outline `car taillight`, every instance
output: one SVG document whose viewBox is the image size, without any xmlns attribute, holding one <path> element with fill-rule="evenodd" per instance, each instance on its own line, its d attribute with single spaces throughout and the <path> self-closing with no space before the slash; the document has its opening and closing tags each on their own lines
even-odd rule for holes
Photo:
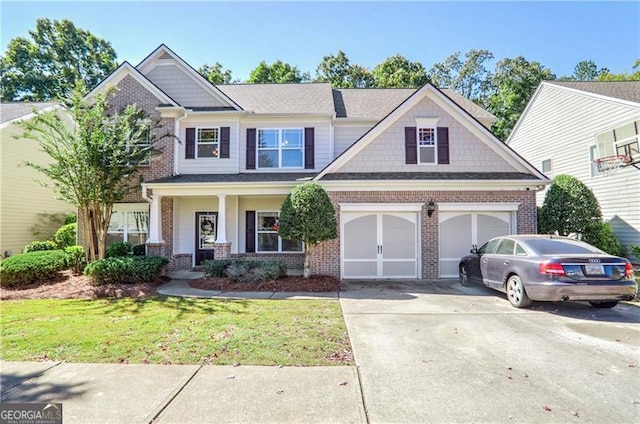
<svg viewBox="0 0 640 424">
<path fill-rule="evenodd" d="M 633 279 L 634 277 L 634 270 L 632 264 L 629 262 L 626 263 L 625 272 L 625 276 L 629 279 Z"/>
<path fill-rule="evenodd" d="M 543 274 L 562 276 L 566 275 L 563 267 L 562 264 L 558 263 L 540 263 L 539 266 L 539 272 Z"/>
</svg>

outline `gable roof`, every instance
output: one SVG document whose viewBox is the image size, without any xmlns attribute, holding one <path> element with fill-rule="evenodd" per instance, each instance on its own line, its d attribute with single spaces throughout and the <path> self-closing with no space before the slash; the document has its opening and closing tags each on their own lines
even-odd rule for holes
<svg viewBox="0 0 640 424">
<path fill-rule="evenodd" d="M 640 103 L 640 81 L 547 81 L 543 83 L 563 87 L 564 87 L 617 99 Z"/>
<path fill-rule="evenodd" d="M 135 67 L 142 73 L 148 73 L 156 60 L 169 58 L 175 60 L 179 67 L 190 77 L 207 92 L 237 110 L 242 110 L 241 106 L 210 82 L 190 65 L 168 47 L 164 44 L 161 44 Z"/>
<path fill-rule="evenodd" d="M 85 99 L 91 97 L 96 93 L 104 89 L 109 85 L 114 85 L 114 86 L 128 75 L 133 78 L 166 105 L 179 106 L 179 104 L 174 100 L 128 62 L 124 60 L 124 62 L 103 79 L 101 82 L 85 95 Z"/>
<path fill-rule="evenodd" d="M 215 86 L 221 91 L 234 100 L 246 111 L 263 114 L 316 114 L 334 116 L 334 107 L 330 83 L 292 83 L 290 84 L 239 84 L 221 85 Z"/>
<path fill-rule="evenodd" d="M 50 102 L 2 102 L 0 105 L 0 124 L 7 124 L 22 119 L 27 118 L 35 111 L 42 111 L 57 107 L 62 107 L 58 103 Z"/>
<path fill-rule="evenodd" d="M 315 180 L 319 180 L 329 173 L 338 169 L 350 160 L 419 102 L 426 97 L 430 98 L 440 106 L 444 108 L 455 118 L 464 125 L 482 141 L 521 172 L 529 174 L 542 181 L 549 181 L 545 176 L 512 149 L 498 139 L 483 125 L 466 110 L 430 83 L 426 84 L 411 95 L 338 156 L 316 175 Z"/>
</svg>

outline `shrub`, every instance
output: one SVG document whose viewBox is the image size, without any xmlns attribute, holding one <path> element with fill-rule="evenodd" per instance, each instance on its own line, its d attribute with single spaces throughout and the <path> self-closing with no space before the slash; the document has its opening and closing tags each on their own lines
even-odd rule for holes
<svg viewBox="0 0 640 424">
<path fill-rule="evenodd" d="M 167 258 L 156 256 L 124 256 L 120 257 L 111 257 L 93 262 L 86 266 L 84 270 L 84 274 L 92 277 L 93 283 L 97 285 L 110 284 L 132 284 L 150 282 L 156 282 L 160 279 L 163 267 L 169 262 Z"/>
<path fill-rule="evenodd" d="M 220 260 L 206 260 L 201 263 L 202 268 L 205 270 L 206 274 L 212 277 L 225 277 L 225 271 L 227 268 L 233 261 L 228 259 L 222 259 Z"/>
<path fill-rule="evenodd" d="M 67 265 L 65 252 L 61 250 L 49 250 L 45 251 L 34 251 L 9 257 L 0 264 L 0 286 L 21 286 L 53 279 L 58 276 L 58 272 L 65 269 Z"/>
<path fill-rule="evenodd" d="M 286 276 L 286 264 L 280 260 L 236 260 L 227 266 L 223 274 L 234 281 L 245 282 L 255 284 L 277 279 Z"/>
<path fill-rule="evenodd" d="M 632 255 L 637 258 L 640 259 L 640 246 L 634 245 L 630 245 L 629 248 L 631 252 Z"/>
<path fill-rule="evenodd" d="M 77 223 L 77 215 L 74 213 L 70 213 L 66 215 L 64 221 L 64 225 L 72 224 L 73 223 Z"/>
<path fill-rule="evenodd" d="M 128 242 L 116 242 L 108 246 L 105 253 L 107 258 L 115 257 L 119 257 L 126 256 L 132 253 L 132 245 Z"/>
<path fill-rule="evenodd" d="M 71 223 L 63 226 L 59 228 L 56 232 L 54 236 L 54 240 L 56 243 L 58 249 L 64 249 L 67 247 L 75 245 L 76 241 L 77 225 L 76 223 Z"/>
<path fill-rule="evenodd" d="M 24 253 L 39 251 L 44 251 L 57 250 L 56 242 L 49 240 L 46 241 L 34 241 L 27 245 L 24 249 Z"/>
<path fill-rule="evenodd" d="M 73 246 L 69 246 L 64 249 L 66 255 L 67 267 L 71 269 L 75 274 L 81 274 L 87 262 L 86 259 L 86 254 L 84 248 L 81 246 L 75 245 Z"/>
<path fill-rule="evenodd" d="M 598 232 L 597 233 L 597 237 L 593 244 L 595 246 L 607 253 L 617 256 L 623 256 L 623 251 L 622 246 L 614 234 L 611 225 L 608 223 L 602 223 Z"/>
<path fill-rule="evenodd" d="M 132 249 L 132 252 L 134 256 L 146 256 L 146 245 L 144 244 L 140 244 L 138 245 L 134 245 Z"/>
</svg>

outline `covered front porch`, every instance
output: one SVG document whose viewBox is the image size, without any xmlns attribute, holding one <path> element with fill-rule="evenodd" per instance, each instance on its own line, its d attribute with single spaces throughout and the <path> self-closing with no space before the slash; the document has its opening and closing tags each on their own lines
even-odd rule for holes
<svg viewBox="0 0 640 424">
<path fill-rule="evenodd" d="M 241 258 L 280 259 L 285 261 L 289 270 L 302 269 L 304 256 L 302 242 L 283 240 L 277 235 L 280 207 L 296 181 L 242 184 L 191 183 L 187 184 L 167 183 L 143 183 L 143 197 L 150 202 L 149 231 L 146 243 L 148 254 L 166 256 L 170 261 L 169 270 L 191 269 L 200 265 L 203 260 Z"/>
</svg>

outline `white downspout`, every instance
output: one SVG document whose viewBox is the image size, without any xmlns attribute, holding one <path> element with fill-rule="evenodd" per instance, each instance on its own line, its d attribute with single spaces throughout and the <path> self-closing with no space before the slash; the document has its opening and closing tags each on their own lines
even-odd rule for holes
<svg viewBox="0 0 640 424">
<path fill-rule="evenodd" d="M 174 129 L 174 146 L 173 175 L 179 175 L 179 146 L 180 142 L 179 135 L 179 125 L 180 121 L 188 116 L 187 112 L 183 110 L 183 115 L 175 120 Z"/>
</svg>

